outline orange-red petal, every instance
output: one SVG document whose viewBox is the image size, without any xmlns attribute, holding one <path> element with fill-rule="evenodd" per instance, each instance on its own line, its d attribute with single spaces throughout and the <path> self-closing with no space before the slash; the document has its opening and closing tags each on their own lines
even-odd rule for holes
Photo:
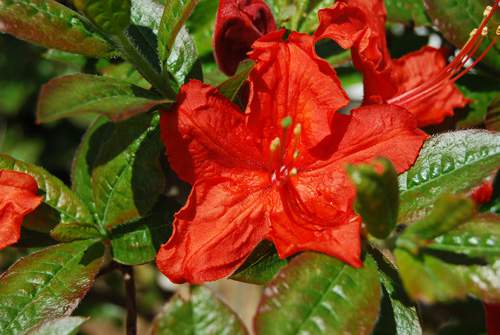
<svg viewBox="0 0 500 335">
<path fill-rule="evenodd" d="M 484 304 L 486 315 L 486 319 L 487 329 L 488 335 L 500 335 L 500 304 Z"/>
<path fill-rule="evenodd" d="M 42 197 L 37 196 L 38 187 L 34 178 L 26 174 L 18 172 L 6 170 L 0 170 L 0 250 L 19 241 L 20 235 L 21 225 L 25 216 L 37 208 L 42 201 Z"/>
<path fill-rule="evenodd" d="M 220 94 L 217 89 L 194 80 L 181 87 L 174 111 L 164 111 L 161 115 L 161 131 L 163 142 L 165 143 L 170 164 L 179 177 L 192 184 L 198 179 L 202 177 L 216 176 L 236 173 L 240 171 L 262 169 L 264 165 L 262 157 L 255 143 L 255 136 L 246 128 L 244 114 L 239 111 L 238 107 Z"/>
<path fill-rule="evenodd" d="M 290 116 L 296 126 L 299 122 L 302 126 L 301 145 L 307 148 L 314 146 L 331 133 L 330 122 L 337 110 L 345 106 L 348 102 L 347 95 L 343 90 L 335 72 L 327 62 L 321 59 L 315 54 L 313 38 L 305 34 L 291 33 L 287 41 L 283 41 L 284 30 L 266 35 L 254 43 L 250 58 L 257 62 L 249 77 L 250 85 L 250 95 L 247 110 L 249 127 L 262 139 L 262 152 L 268 151 L 269 143 L 276 137 L 282 137 L 283 131 L 280 123 L 283 118 Z M 289 142 L 293 136 L 288 136 Z"/>
<path fill-rule="evenodd" d="M 269 190 L 266 186 L 268 180 L 266 175 L 256 173 L 252 174 L 239 175 L 237 179 L 217 178 L 209 180 L 202 180 L 196 183 L 186 205 L 175 217 L 173 235 L 161 248 L 157 256 L 157 266 L 169 279 L 176 283 L 188 282 L 197 283 L 219 279 L 229 275 L 240 266 L 255 247 L 262 240 L 269 230 L 266 208 Z"/>
</svg>

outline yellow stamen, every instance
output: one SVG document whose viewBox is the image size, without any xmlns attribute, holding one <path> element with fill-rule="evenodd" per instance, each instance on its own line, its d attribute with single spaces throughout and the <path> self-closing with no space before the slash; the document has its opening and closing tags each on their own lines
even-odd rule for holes
<svg viewBox="0 0 500 335">
<path fill-rule="evenodd" d="M 291 126 L 291 125 L 293 121 L 292 117 L 290 116 L 288 116 L 284 118 L 281 121 L 281 127 L 285 129 Z"/>
<path fill-rule="evenodd" d="M 484 27 L 481 33 L 482 35 L 483 36 L 487 36 L 488 32 L 488 27 Z"/>
<path fill-rule="evenodd" d="M 290 176 L 296 176 L 298 172 L 299 171 L 295 168 L 292 168 L 290 171 Z"/>
<path fill-rule="evenodd" d="M 487 6 L 484 11 L 483 14 L 484 17 L 489 16 L 492 10 L 492 7 L 491 6 Z"/>
<path fill-rule="evenodd" d="M 300 136 L 302 129 L 302 127 L 300 123 L 298 123 L 294 128 L 294 130 L 293 131 L 295 136 Z"/>
<path fill-rule="evenodd" d="M 275 138 L 271 141 L 270 148 L 271 152 L 273 152 L 277 151 L 280 146 L 281 142 L 279 138 L 277 137 Z"/>
<path fill-rule="evenodd" d="M 300 154 L 300 151 L 297 149 L 296 149 L 293 154 L 293 160 L 297 160 Z"/>
</svg>

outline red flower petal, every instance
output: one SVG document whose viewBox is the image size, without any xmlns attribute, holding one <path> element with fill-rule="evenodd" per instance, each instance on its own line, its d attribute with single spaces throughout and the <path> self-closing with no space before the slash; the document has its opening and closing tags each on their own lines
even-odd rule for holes
<svg viewBox="0 0 500 335">
<path fill-rule="evenodd" d="M 38 207 L 42 201 L 42 197 L 36 195 L 38 189 L 36 181 L 30 176 L 26 174 L 13 171 L 0 170 L 0 250 L 17 242 L 20 237 L 20 230 L 24 217 Z"/>
<path fill-rule="evenodd" d="M 488 335 L 500 335 L 500 304 L 484 304 L 486 315 L 486 319 Z"/>
<path fill-rule="evenodd" d="M 314 49 L 313 38 L 304 34 L 292 33 L 285 43 L 282 39 L 284 30 L 266 35 L 255 43 L 249 57 L 255 60 L 256 64 L 249 77 L 250 85 L 250 96 L 247 110 L 249 127 L 262 139 L 262 152 L 268 157 L 269 143 L 276 137 L 282 137 L 283 131 L 281 124 L 282 119 L 289 116 L 293 119 L 294 124 L 301 123 L 302 129 L 301 144 L 307 148 L 314 146 L 331 133 L 330 122 L 336 111 L 348 104 L 348 99 L 334 71 L 327 62 L 316 56 Z"/>
<path fill-rule="evenodd" d="M 215 59 L 220 69 L 228 75 L 233 75 L 236 71 L 239 63 L 246 58 L 246 54 L 250 49 L 253 42 L 263 35 L 276 30 L 276 25 L 271 11 L 264 0 L 220 0 L 213 39 Z"/>
<path fill-rule="evenodd" d="M 364 79 L 364 104 L 387 102 L 405 92 L 433 79 L 446 65 L 446 61 L 441 50 L 430 47 L 426 47 L 395 60 L 391 58 L 387 45 L 385 33 L 385 25 L 386 13 L 383 0 L 357 0 L 351 1 L 341 0 L 332 8 L 319 11 L 320 25 L 316 33 L 316 39 L 331 38 L 345 48 L 352 47 L 353 60 L 355 67 L 363 73 Z M 453 115 L 453 109 L 464 107 L 468 102 L 452 82 L 448 82 L 436 88 L 430 98 L 409 103 L 399 104 L 415 115 L 420 127 L 440 123 L 447 116 Z"/>
<path fill-rule="evenodd" d="M 215 176 L 234 173 L 239 170 L 254 169 L 263 169 L 264 164 L 255 144 L 255 137 L 244 125 L 245 117 L 234 104 L 224 97 L 214 88 L 197 81 L 191 81 L 182 87 L 178 95 L 176 110 L 161 112 L 161 127 L 162 137 L 167 149 L 170 164 L 179 177 L 192 184 L 199 177 Z"/>
<path fill-rule="evenodd" d="M 269 230 L 266 217 L 267 197 L 270 189 L 264 187 L 269 185 L 268 175 L 257 173 L 241 173 L 232 179 L 222 178 L 201 181 L 196 183 L 186 205 L 176 216 L 174 223 L 174 231 L 169 241 L 162 246 L 157 256 L 157 267 L 171 280 L 176 283 L 188 282 L 197 283 L 219 279 L 229 275 L 240 266 L 255 247 L 264 237 Z"/>
</svg>

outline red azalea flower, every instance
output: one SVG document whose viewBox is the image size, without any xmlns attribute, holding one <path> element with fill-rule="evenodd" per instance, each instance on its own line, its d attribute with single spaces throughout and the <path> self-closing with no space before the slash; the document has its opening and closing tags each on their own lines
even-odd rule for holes
<svg viewBox="0 0 500 335">
<path fill-rule="evenodd" d="M 17 242 L 20 237 L 20 231 L 22 222 L 25 216 L 37 208 L 42 201 L 42 197 L 36 195 L 38 189 L 36 181 L 30 176 L 26 174 L 13 171 L 0 170 L 0 250 Z"/>
<path fill-rule="evenodd" d="M 415 119 L 402 108 L 388 105 L 374 105 L 353 110 L 350 115 L 335 113 L 349 102 L 333 69 L 315 54 L 312 37 L 293 32 L 286 42 L 282 40 L 284 30 L 266 35 L 255 43 L 249 56 L 257 63 L 249 76 L 250 90 L 249 103 L 244 113 L 215 89 L 198 81 L 191 81 L 180 89 L 175 112 L 162 112 L 161 129 L 171 166 L 181 178 L 194 186 L 186 204 L 175 216 L 173 234 L 157 254 L 157 266 L 175 283 L 187 282 L 196 283 L 219 279 L 230 274 L 242 264 L 258 243 L 265 239 L 274 242 L 281 259 L 303 250 L 314 250 L 336 257 L 356 267 L 360 266 L 360 220 L 352 210 L 355 190 L 345 173 L 345 164 L 366 162 L 378 156 L 389 157 L 400 173 L 413 163 L 426 136 L 417 128 Z"/>
<path fill-rule="evenodd" d="M 500 306 L 499 304 L 493 305 L 495 304 L 484 304 L 486 315 L 486 319 L 488 335 L 500 335 Z"/>
<path fill-rule="evenodd" d="M 396 104 L 407 109 L 417 117 L 419 127 L 442 122 L 445 117 L 453 115 L 453 109 L 463 107 L 469 102 L 454 85 L 455 81 L 468 72 L 485 54 L 480 55 L 474 64 L 466 70 L 462 70 L 463 66 L 474 54 L 484 38 L 483 30 L 498 6 L 498 0 L 494 9 L 485 12 L 485 18 L 479 28 L 474 33 L 459 55 L 447 67 L 443 50 L 427 47 L 408 54 L 398 59 L 392 59 L 388 51 L 385 33 L 386 12 L 383 0 L 338 0 L 331 9 L 324 9 L 319 12 L 320 24 L 316 33 L 317 39 L 329 38 L 335 40 L 342 48 L 351 48 L 355 67 L 364 74 L 364 104 L 385 102 L 391 104 Z M 496 37 L 490 46 L 495 43 Z"/>
<path fill-rule="evenodd" d="M 263 0 L 220 0 L 216 21 L 213 43 L 214 55 L 219 68 L 228 75 L 233 75 L 236 71 L 239 63 L 247 57 L 246 55 L 254 41 L 260 37 L 268 33 L 276 30 L 276 25 L 271 10 Z"/>
<path fill-rule="evenodd" d="M 494 188 L 493 185 L 494 179 L 495 178 L 491 177 L 480 185 L 472 190 L 471 192 L 471 196 L 474 201 L 478 204 L 483 204 L 487 203 L 492 200 L 491 199 L 493 195 Z"/>
</svg>

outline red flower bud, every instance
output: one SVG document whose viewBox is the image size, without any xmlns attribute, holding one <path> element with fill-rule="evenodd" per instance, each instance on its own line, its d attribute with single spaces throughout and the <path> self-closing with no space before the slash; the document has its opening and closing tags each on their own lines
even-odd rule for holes
<svg viewBox="0 0 500 335">
<path fill-rule="evenodd" d="M 276 30 L 276 25 L 271 10 L 263 0 L 220 0 L 218 10 L 213 43 L 214 53 L 216 61 L 220 69 L 229 76 L 235 73 L 239 63 L 246 58 L 246 54 L 250 49 L 253 42 L 263 35 Z"/>
</svg>

